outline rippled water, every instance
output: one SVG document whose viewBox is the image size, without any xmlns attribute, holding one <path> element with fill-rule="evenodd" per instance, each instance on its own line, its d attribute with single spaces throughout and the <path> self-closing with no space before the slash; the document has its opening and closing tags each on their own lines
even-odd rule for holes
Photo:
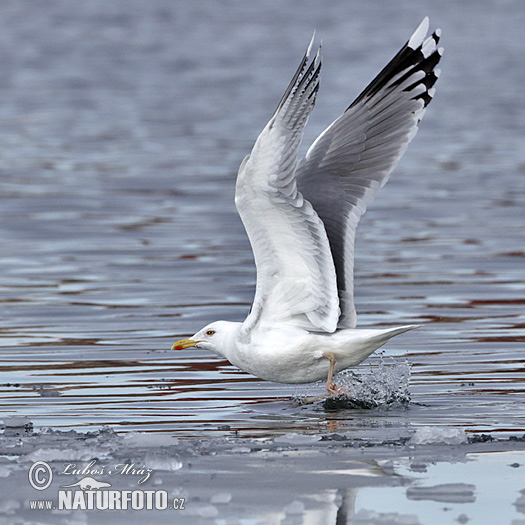
<svg viewBox="0 0 525 525">
<path fill-rule="evenodd" d="M 117 429 L 179 431 L 180 435 L 239 432 L 240 436 L 267 435 L 292 429 L 356 430 L 429 425 L 462 427 L 470 432 L 516 433 L 525 431 L 524 393 L 525 291 L 525 171 L 523 83 L 522 40 L 525 12 L 509 2 L 417 3 L 380 1 L 364 5 L 281 2 L 278 13 L 260 4 L 156 1 L 61 2 L 4 2 L 0 8 L 0 303 L 0 415 L 26 415 L 38 426 L 84 429 L 108 424 Z M 419 323 L 424 327 L 389 342 L 384 355 L 411 362 L 411 404 L 383 410 L 328 410 L 320 403 L 298 408 L 292 397 L 322 392 L 322 385 L 297 388 L 259 381 L 204 351 L 171 352 L 171 342 L 216 319 L 243 320 L 251 303 L 255 277 L 251 251 L 233 204 L 235 171 L 275 107 L 315 27 L 323 40 L 324 68 L 319 101 L 307 132 L 306 145 L 340 112 L 401 45 L 425 14 L 443 28 L 446 51 L 438 92 L 419 133 L 392 178 L 363 219 L 358 234 L 356 260 L 357 305 L 361 327 Z M 359 368 L 366 374 L 379 362 L 375 356 Z"/>
</svg>

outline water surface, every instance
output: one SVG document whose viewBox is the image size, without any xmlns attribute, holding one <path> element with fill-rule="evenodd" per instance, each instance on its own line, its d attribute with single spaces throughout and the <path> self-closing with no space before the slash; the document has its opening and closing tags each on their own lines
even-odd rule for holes
<svg viewBox="0 0 525 525">
<path fill-rule="evenodd" d="M 525 70 L 520 68 L 525 11 L 508 2 L 419 3 L 381 1 L 363 5 L 280 2 L 278 12 L 256 4 L 200 2 L 62 2 L 4 2 L 0 8 L 0 242 L 3 250 L 0 265 L 0 416 L 25 415 L 39 427 L 86 430 L 108 424 L 116 430 L 156 430 L 186 436 L 209 434 L 272 435 L 293 430 L 359 432 L 395 427 L 446 426 L 463 428 L 470 433 L 516 434 L 524 432 L 525 257 L 523 231 L 525 223 L 525 116 L 522 93 Z M 341 112 L 395 52 L 427 13 L 443 30 L 446 49 L 438 91 L 418 134 L 391 180 L 361 222 L 356 247 L 356 298 L 360 327 L 419 323 L 423 328 L 390 341 L 384 355 L 412 363 L 411 405 L 388 409 L 326 411 L 320 404 L 296 408 L 291 396 L 322 392 L 322 385 L 298 388 L 259 381 L 205 351 L 170 352 L 171 342 L 217 319 L 243 320 L 251 305 L 255 276 L 250 247 L 232 202 L 237 167 L 271 114 L 315 28 L 323 40 L 324 67 L 320 95 L 305 140 L 306 145 Z M 375 356 L 361 367 L 367 372 L 379 362 Z"/>
</svg>

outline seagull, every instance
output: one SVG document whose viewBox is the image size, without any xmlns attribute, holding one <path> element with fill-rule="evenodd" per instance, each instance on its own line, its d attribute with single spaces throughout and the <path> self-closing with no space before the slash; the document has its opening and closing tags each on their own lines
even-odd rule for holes
<svg viewBox="0 0 525 525">
<path fill-rule="evenodd" d="M 320 46 L 315 56 L 311 53 L 315 34 L 274 114 L 257 139 L 251 152 L 241 163 L 236 182 L 235 203 L 251 243 L 257 270 L 255 297 L 250 311 L 244 322 L 215 321 L 191 337 L 174 342 L 172 350 L 181 350 L 192 347 L 209 350 L 225 358 L 237 367 L 261 379 L 281 383 L 308 383 L 326 379 L 326 389 L 334 396 L 340 391 L 333 379 L 334 374 L 358 364 L 393 337 L 418 326 L 408 325 L 385 329 L 358 329 L 353 290 L 354 242 L 357 225 L 367 206 L 385 183 L 417 131 L 419 123 L 435 91 L 434 85 L 440 72 L 436 67 L 444 50 L 437 47 L 440 36 L 439 28 L 428 36 L 429 20 L 425 18 L 404 46 L 344 112 L 318 136 L 301 161 L 297 162 L 299 145 L 318 92 L 321 64 Z"/>
</svg>

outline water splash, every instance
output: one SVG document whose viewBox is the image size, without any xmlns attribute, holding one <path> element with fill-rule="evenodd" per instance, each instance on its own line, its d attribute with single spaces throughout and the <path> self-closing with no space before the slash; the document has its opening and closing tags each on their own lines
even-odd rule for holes
<svg viewBox="0 0 525 525">
<path fill-rule="evenodd" d="M 371 409 L 381 407 L 401 406 L 406 405 L 410 402 L 411 398 L 409 390 L 409 384 L 411 373 L 411 364 L 407 361 L 401 361 L 390 358 L 385 358 L 383 354 L 379 354 L 379 361 L 362 370 L 358 374 L 353 371 L 346 371 L 339 374 L 336 378 L 336 383 L 340 390 L 336 396 L 328 397 L 324 402 L 324 408 L 331 410 L 347 408 Z"/>
</svg>

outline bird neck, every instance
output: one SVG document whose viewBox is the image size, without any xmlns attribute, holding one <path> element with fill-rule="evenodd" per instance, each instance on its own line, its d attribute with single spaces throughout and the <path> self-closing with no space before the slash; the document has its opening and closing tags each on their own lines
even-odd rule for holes
<svg viewBox="0 0 525 525">
<path fill-rule="evenodd" d="M 231 361 L 232 357 L 235 358 L 236 351 L 242 323 L 238 322 L 231 322 L 223 321 L 221 324 L 221 337 L 214 348 L 213 351 L 217 354 Z"/>
</svg>

